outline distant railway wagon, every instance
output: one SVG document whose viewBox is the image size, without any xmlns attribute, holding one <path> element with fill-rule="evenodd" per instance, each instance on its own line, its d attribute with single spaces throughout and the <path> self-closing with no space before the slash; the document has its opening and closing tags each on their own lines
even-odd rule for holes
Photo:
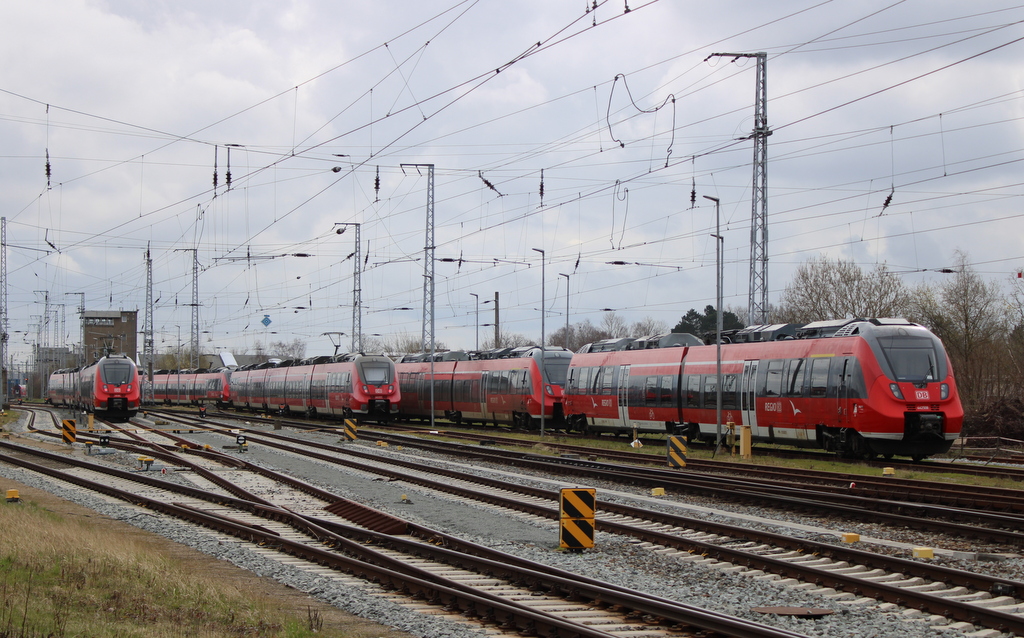
<svg viewBox="0 0 1024 638">
<path fill-rule="evenodd" d="M 193 405 L 214 404 L 220 407 L 229 407 L 232 403 L 229 378 L 232 371 L 225 368 L 214 370 L 157 370 L 153 376 L 153 391 L 154 401 L 159 404 Z"/>
<path fill-rule="evenodd" d="M 738 341 L 755 335 L 756 340 L 721 344 L 721 422 L 750 426 L 753 440 L 822 448 L 850 456 L 899 455 L 918 459 L 947 451 L 960 432 L 963 412 L 948 357 L 940 340 L 923 326 L 896 319 L 857 319 L 792 326 L 759 326 L 730 336 Z M 593 432 L 665 432 L 712 440 L 718 435 L 718 347 L 714 344 L 653 349 L 578 353 L 572 357 L 563 403 L 569 429 Z"/>
<path fill-rule="evenodd" d="M 237 408 L 257 411 L 304 414 L 311 417 L 318 415 L 385 421 L 397 413 L 401 395 L 397 381 L 394 362 L 386 356 L 361 354 L 357 353 L 246 366 L 235 369 L 230 376 L 230 388 L 233 405 Z"/>
<path fill-rule="evenodd" d="M 92 413 L 111 420 L 126 420 L 136 415 L 140 405 L 140 381 L 136 364 L 124 354 L 106 355 L 94 363 L 81 368 L 58 370 L 50 375 L 47 388 L 47 399 L 54 405 L 70 407 Z"/>
<path fill-rule="evenodd" d="M 403 417 L 430 418 L 432 402 L 434 418 L 445 418 L 458 422 L 505 423 L 528 429 L 539 427 L 542 410 L 545 420 L 554 425 L 563 423 L 562 389 L 572 353 L 562 348 L 546 348 L 543 354 L 543 372 L 541 366 L 541 348 L 534 346 L 513 349 L 501 349 L 478 353 L 456 352 L 443 353 L 434 362 L 421 355 L 409 360 L 404 359 L 395 364 L 402 392 L 401 413 Z"/>
</svg>

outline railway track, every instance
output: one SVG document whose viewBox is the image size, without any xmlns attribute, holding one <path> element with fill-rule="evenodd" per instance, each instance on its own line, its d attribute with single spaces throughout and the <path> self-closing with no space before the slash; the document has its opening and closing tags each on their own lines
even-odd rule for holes
<svg viewBox="0 0 1024 638">
<path fill-rule="evenodd" d="M 212 490 L 169 482 L 143 472 L 126 471 L 75 458 L 0 441 L 0 460 L 114 498 L 243 540 L 253 552 L 282 561 L 324 574 L 324 567 L 350 584 L 352 576 L 371 581 L 386 595 L 414 608 L 429 602 L 433 609 L 484 625 L 501 636 L 523 635 L 652 638 L 691 634 L 743 638 L 799 638 L 800 634 L 663 599 L 527 561 L 388 516 L 309 485 L 297 485 L 296 479 L 280 477 L 268 470 L 232 472 L 230 486 L 220 479 Z M 210 471 L 214 455 L 207 450 L 198 463 L 183 455 L 174 459 L 179 467 L 187 467 L 193 472 Z M 221 469 L 252 469 L 249 464 L 227 456 Z M 132 453 L 154 450 L 154 446 L 139 447 L 132 442 L 119 441 L 115 444 Z M 174 453 L 163 451 L 160 456 L 171 459 Z"/>
<path fill-rule="evenodd" d="M 801 586 L 799 582 L 821 588 L 821 594 L 856 605 L 883 603 L 883 608 L 901 605 L 963 623 L 971 623 L 1019 633 L 1024 631 L 1020 618 L 1014 612 L 1020 610 L 1024 584 L 938 567 L 919 562 L 892 558 L 840 546 L 798 540 L 788 536 L 708 523 L 700 520 L 654 512 L 649 508 L 636 508 L 602 503 L 598 529 L 639 539 L 664 556 L 748 575 L 752 578 L 773 579 L 782 586 Z M 396 459 L 341 446 L 318 444 L 279 434 L 252 429 L 247 434 L 250 444 L 317 456 L 320 460 L 399 480 L 506 508 L 529 512 L 536 517 L 555 518 L 554 493 L 543 489 L 532 494 L 520 487 L 510 488 L 508 481 L 492 481 L 481 490 L 482 479 L 401 462 L 401 467 L 395 468 Z M 163 427 L 165 431 L 146 435 L 169 439 L 168 449 L 180 449 L 189 443 L 166 430 L 210 427 L 210 423 L 192 421 Z M 236 436 L 226 426 L 217 432 L 223 436 Z"/>
<path fill-rule="evenodd" d="M 702 561 L 721 569 L 735 569 L 756 578 L 778 578 L 783 584 L 801 582 L 825 588 L 824 593 L 864 603 L 869 600 L 910 607 L 943 617 L 1003 629 L 1023 621 L 1015 612 L 1023 610 L 1024 584 L 828 544 L 794 539 L 787 536 L 652 512 L 648 509 L 603 503 L 597 529 L 644 540 L 657 551 L 689 561 Z M 554 520 L 559 514 L 550 504 L 558 497 L 554 492 L 509 485 L 507 481 L 483 479 L 456 471 L 442 471 L 416 463 L 389 459 L 380 463 L 379 455 L 331 445 L 315 445 L 280 434 L 250 431 L 251 442 L 285 450 L 294 445 L 317 448 L 328 452 L 317 458 L 367 472 L 380 472 L 386 477 Z M 1024 632 L 1024 625 L 1017 625 L 1014 632 Z M 355 456 L 362 460 L 356 462 L 343 458 Z M 491 489 L 481 492 L 481 483 Z"/>
</svg>

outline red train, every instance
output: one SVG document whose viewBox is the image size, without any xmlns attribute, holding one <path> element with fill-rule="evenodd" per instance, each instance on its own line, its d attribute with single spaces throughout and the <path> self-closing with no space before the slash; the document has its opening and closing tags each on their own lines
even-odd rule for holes
<svg viewBox="0 0 1024 638">
<path fill-rule="evenodd" d="M 300 413 L 310 417 L 318 415 L 374 420 L 386 420 L 397 414 L 401 395 L 397 381 L 394 362 L 387 357 L 379 355 L 345 354 L 240 367 L 231 372 L 229 377 L 231 400 L 236 408 L 279 413 Z"/>
<path fill-rule="evenodd" d="M 539 427 L 542 405 L 545 420 L 554 426 L 564 423 L 562 408 L 562 389 L 573 352 L 560 348 L 544 349 L 544 369 L 541 375 L 541 349 L 535 345 L 513 349 L 507 348 L 478 353 L 450 352 L 437 355 L 437 359 L 431 363 L 429 355 L 418 355 L 409 359 L 403 358 L 396 366 L 402 397 L 400 409 L 402 417 L 431 418 L 431 379 L 433 379 L 434 418 L 442 417 L 456 422 L 507 423 L 529 430 Z"/>
<path fill-rule="evenodd" d="M 140 381 L 136 363 L 125 354 L 106 355 L 94 363 L 82 368 L 59 370 L 51 374 L 48 381 L 47 396 L 50 403 L 60 406 L 67 406 L 93 413 L 100 417 L 112 420 L 127 420 L 136 415 L 140 405 Z"/>
<path fill-rule="evenodd" d="M 721 347 L 722 423 L 751 426 L 753 440 L 821 448 L 852 457 L 902 455 L 918 459 L 947 451 L 960 433 L 963 413 L 949 360 L 939 339 L 924 327 L 898 319 L 854 319 L 801 325 L 760 326 L 733 332 Z M 578 353 L 571 360 L 564 400 L 567 427 L 579 431 L 628 433 L 634 431 L 671 433 L 712 440 L 717 436 L 717 346 L 702 345 L 649 349 Z"/>
<path fill-rule="evenodd" d="M 232 401 L 229 378 L 231 372 L 226 367 L 215 370 L 198 369 L 194 370 L 159 370 L 153 373 L 153 394 L 155 403 L 195 405 L 210 403 L 222 408 L 230 406 Z"/>
</svg>

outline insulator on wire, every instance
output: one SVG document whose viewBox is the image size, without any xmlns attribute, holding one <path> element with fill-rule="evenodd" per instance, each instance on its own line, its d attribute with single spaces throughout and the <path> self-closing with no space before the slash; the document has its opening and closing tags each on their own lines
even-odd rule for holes
<svg viewBox="0 0 1024 638">
<path fill-rule="evenodd" d="M 379 201 L 380 181 L 379 168 L 379 164 L 376 168 L 376 174 L 374 182 L 375 198 L 375 203 Z"/>
<path fill-rule="evenodd" d="M 218 155 L 219 147 L 215 145 L 215 161 L 213 175 L 213 185 L 215 191 L 219 185 L 217 165 L 218 167 Z"/>
<path fill-rule="evenodd" d="M 45 173 L 47 181 L 47 188 L 49 189 L 51 186 L 51 166 L 48 152 L 47 148 L 45 153 L 46 157 L 45 168 Z"/>
<path fill-rule="evenodd" d="M 544 169 L 541 168 L 539 193 L 541 206 L 543 206 L 544 190 Z"/>
<path fill-rule="evenodd" d="M 690 196 L 691 209 L 695 207 L 696 198 L 695 181 L 695 177 L 692 181 L 692 186 Z"/>
</svg>

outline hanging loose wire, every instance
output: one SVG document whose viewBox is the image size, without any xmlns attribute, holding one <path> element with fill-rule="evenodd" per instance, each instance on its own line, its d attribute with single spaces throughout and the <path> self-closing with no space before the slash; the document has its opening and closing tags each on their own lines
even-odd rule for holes
<svg viewBox="0 0 1024 638">
<path fill-rule="evenodd" d="M 671 131 L 671 138 L 666 151 L 665 167 L 668 167 L 674 144 L 676 124 L 676 100 L 674 94 L 668 94 L 661 104 L 650 109 L 643 109 L 637 105 L 630 91 L 624 74 L 618 74 L 614 77 L 612 86 L 609 93 L 609 99 L 606 111 L 606 123 L 612 140 L 618 143 L 621 149 L 625 147 L 625 143 L 615 137 L 612 131 L 610 119 L 610 113 L 615 87 L 619 79 L 621 78 L 632 106 L 641 113 L 650 114 L 656 113 L 671 102 L 673 115 Z"/>
</svg>

